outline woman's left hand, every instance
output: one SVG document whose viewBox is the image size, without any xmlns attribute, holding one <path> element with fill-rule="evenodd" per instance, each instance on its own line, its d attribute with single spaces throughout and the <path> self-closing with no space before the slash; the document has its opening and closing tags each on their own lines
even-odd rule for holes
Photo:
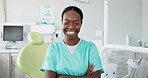
<svg viewBox="0 0 148 78">
<path fill-rule="evenodd" d="M 94 64 L 90 64 L 87 70 L 87 71 L 86 75 L 92 75 L 94 71 L 94 66 L 95 68 Z"/>
</svg>

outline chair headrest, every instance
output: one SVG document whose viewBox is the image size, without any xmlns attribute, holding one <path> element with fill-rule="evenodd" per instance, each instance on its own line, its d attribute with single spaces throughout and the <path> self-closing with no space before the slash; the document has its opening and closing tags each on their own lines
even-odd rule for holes
<svg viewBox="0 0 148 78">
<path fill-rule="evenodd" d="M 28 35 L 28 40 L 31 44 L 36 45 L 38 45 L 43 44 L 44 40 L 42 35 L 40 33 L 36 32 L 30 32 Z"/>
</svg>

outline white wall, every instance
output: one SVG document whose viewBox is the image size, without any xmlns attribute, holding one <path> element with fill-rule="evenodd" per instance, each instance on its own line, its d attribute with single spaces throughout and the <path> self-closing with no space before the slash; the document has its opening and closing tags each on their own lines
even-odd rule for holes
<svg viewBox="0 0 148 78">
<path fill-rule="evenodd" d="M 80 7 L 83 11 L 84 15 L 84 22 L 82 28 L 81 34 L 86 37 L 86 36 L 91 35 L 89 36 L 95 37 L 95 31 L 99 30 L 103 30 L 103 1 L 105 0 L 89 0 L 91 1 L 90 4 L 83 4 L 76 2 L 73 0 L 6 0 L 7 16 L 7 21 L 10 22 L 39 22 L 40 20 L 40 6 L 43 5 L 51 5 L 55 7 L 55 22 L 57 29 L 60 29 L 61 27 L 60 19 L 61 17 L 61 13 L 66 6 L 71 5 L 76 5 Z"/>
<path fill-rule="evenodd" d="M 92 2 L 89 4 L 83 4 L 76 2 L 73 0 L 6 0 L 7 22 L 19 22 L 27 23 L 32 22 L 36 22 L 40 21 L 40 6 L 43 5 L 51 5 L 55 7 L 55 22 L 57 29 L 60 29 L 61 27 L 60 23 L 61 13 L 66 6 L 71 5 L 76 5 L 83 9 L 84 15 L 84 23 L 82 27 L 81 36 L 88 39 L 89 40 L 93 39 L 97 39 L 99 38 L 95 37 L 95 32 L 98 30 L 103 30 L 103 10 L 104 0 L 89 0 Z M 142 31 L 144 30 L 143 35 L 148 32 L 146 30 L 147 24 L 144 24 L 142 29 L 142 0 L 109 0 L 109 38 L 109 43 L 120 44 L 125 44 L 125 37 L 127 32 L 131 37 L 132 43 L 132 45 L 137 45 L 137 40 L 142 40 Z M 146 35 L 143 39 L 147 39 Z M 143 17 L 147 16 L 148 15 L 144 15 Z M 146 0 L 145 0 L 145 2 L 148 1 Z M 146 4 L 144 5 L 147 6 Z M 147 14 L 148 14 L 148 13 L 144 13 Z"/>
<path fill-rule="evenodd" d="M 5 17 L 4 14 L 5 16 L 4 11 L 4 3 L 3 5 L 4 1 L 5 0 L 0 0 L 0 31 L 1 29 L 2 24 L 5 20 Z"/>
<path fill-rule="evenodd" d="M 137 42 L 139 39 L 142 40 L 142 0 L 109 0 L 109 30 L 108 28 L 109 32 L 108 31 L 109 38 L 108 36 L 109 41 L 108 41 L 109 43 L 120 44 L 125 44 L 126 33 L 130 35 L 131 40 L 131 44 L 133 45 L 137 45 Z"/>
<path fill-rule="evenodd" d="M 147 44 L 144 44 L 148 46 L 148 0 L 143 0 L 143 41 Z"/>
</svg>

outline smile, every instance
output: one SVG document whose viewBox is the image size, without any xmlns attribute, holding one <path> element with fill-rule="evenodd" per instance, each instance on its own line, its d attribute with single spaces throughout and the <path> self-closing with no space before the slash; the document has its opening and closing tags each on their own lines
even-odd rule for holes
<svg viewBox="0 0 148 78">
<path fill-rule="evenodd" d="M 75 31 L 67 31 L 67 34 L 71 35 L 75 34 Z"/>
</svg>

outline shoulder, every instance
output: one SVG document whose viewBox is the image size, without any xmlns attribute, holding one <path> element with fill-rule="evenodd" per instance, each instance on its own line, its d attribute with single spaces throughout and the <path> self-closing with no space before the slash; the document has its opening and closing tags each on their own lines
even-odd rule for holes
<svg viewBox="0 0 148 78">
<path fill-rule="evenodd" d="M 61 50 L 61 48 L 63 48 L 64 43 L 63 45 L 62 41 L 60 41 L 56 42 L 50 43 L 47 49 L 47 52 L 51 54 L 56 54 L 60 51 L 58 50 Z"/>
<path fill-rule="evenodd" d="M 49 48 L 53 48 L 62 47 L 64 45 L 62 40 L 59 40 L 59 41 L 51 43 L 50 42 Z"/>
<path fill-rule="evenodd" d="M 81 39 L 81 44 L 83 44 L 83 45 L 91 47 L 91 46 L 95 46 L 95 44 L 89 41 L 87 41 L 83 39 Z"/>
<path fill-rule="evenodd" d="M 56 46 L 60 44 L 61 45 L 62 44 L 62 40 L 59 40 L 59 41 L 51 43 L 50 42 L 50 46 Z"/>
</svg>

